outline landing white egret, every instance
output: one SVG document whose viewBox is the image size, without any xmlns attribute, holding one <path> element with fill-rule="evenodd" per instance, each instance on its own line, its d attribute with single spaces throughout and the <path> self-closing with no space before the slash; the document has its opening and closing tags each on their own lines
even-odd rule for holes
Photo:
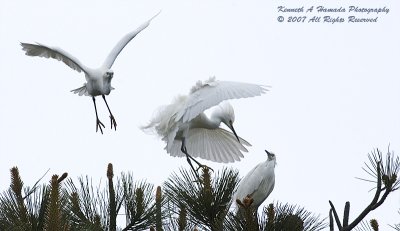
<svg viewBox="0 0 400 231">
<path fill-rule="evenodd" d="M 243 156 L 242 152 L 248 152 L 245 146 L 251 146 L 248 142 L 238 136 L 235 131 L 233 125 L 235 118 L 233 107 L 226 100 L 259 96 L 268 90 L 261 85 L 246 83 L 223 81 L 218 81 L 214 78 L 211 78 L 205 82 L 198 81 L 187 96 L 177 96 L 170 105 L 161 107 L 148 125 L 143 127 L 144 130 L 149 129 L 154 129 L 159 136 L 166 142 L 166 150 L 171 156 L 182 157 L 186 155 L 187 160 L 193 169 L 190 159 L 196 162 L 199 166 L 203 166 L 193 158 L 197 157 L 216 162 L 221 162 L 225 163 L 239 161 Z M 203 111 L 217 105 L 219 106 L 212 113 L 209 119 Z M 222 121 L 232 132 L 219 127 Z"/>
<path fill-rule="evenodd" d="M 159 14 L 160 12 L 141 25 L 135 30 L 125 35 L 114 47 L 106 58 L 103 64 L 98 68 L 90 68 L 82 64 L 78 59 L 62 49 L 57 47 L 52 47 L 37 43 L 38 44 L 21 43 L 22 49 L 26 52 L 25 54 L 29 56 L 36 56 L 56 59 L 63 62 L 74 70 L 79 72 L 83 71 L 85 75 L 86 81 L 82 87 L 75 89 L 70 92 L 81 95 L 91 96 L 93 101 L 96 115 L 96 133 L 99 129 L 103 134 L 102 127 L 105 128 L 104 124 L 99 119 L 96 106 L 95 97 L 101 95 L 109 111 L 111 123 L 111 129 L 116 129 L 117 124 L 104 95 L 109 95 L 110 91 L 114 89 L 111 85 L 111 81 L 114 73 L 111 68 L 115 60 L 124 47 L 138 34 L 147 27 L 149 26 L 151 20 Z"/>
<path fill-rule="evenodd" d="M 276 162 L 276 158 L 274 154 L 265 150 L 268 156 L 267 160 L 260 163 L 250 170 L 245 177 L 241 180 L 235 193 L 233 197 L 233 203 L 236 203 L 237 198 L 241 201 L 248 196 L 254 200 L 251 206 L 256 209 L 260 206 L 273 190 L 275 183 L 275 173 L 274 173 Z"/>
</svg>

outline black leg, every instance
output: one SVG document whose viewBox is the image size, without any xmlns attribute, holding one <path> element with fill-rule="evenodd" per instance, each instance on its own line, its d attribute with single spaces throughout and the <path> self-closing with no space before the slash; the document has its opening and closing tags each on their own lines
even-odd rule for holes
<svg viewBox="0 0 400 231">
<path fill-rule="evenodd" d="M 111 130 L 113 127 L 114 126 L 115 131 L 116 129 L 117 124 L 113 115 L 111 112 L 111 111 L 106 100 L 105 95 L 102 95 L 103 100 L 104 100 L 110 114 L 111 126 Z"/>
<path fill-rule="evenodd" d="M 103 134 L 102 127 L 105 128 L 105 127 L 101 121 L 99 120 L 97 110 L 95 99 L 95 97 L 92 97 L 94 105 L 96 116 L 96 132 L 97 132 L 99 128 L 102 134 Z"/>
<path fill-rule="evenodd" d="M 192 159 L 197 162 L 196 160 L 187 153 L 187 150 L 185 144 L 184 137 L 182 141 L 181 151 L 186 155 L 187 161 L 189 164 L 192 170 L 196 175 L 199 181 L 200 181 L 200 176 L 199 176 L 197 171 L 194 168 L 191 162 L 191 158 Z"/>
<path fill-rule="evenodd" d="M 182 139 L 181 151 L 186 155 L 187 161 L 188 162 L 192 169 L 195 173 L 199 180 L 200 181 L 201 181 L 197 171 L 201 168 L 208 168 L 212 170 L 212 169 L 207 166 L 202 164 L 195 159 L 189 154 L 188 155 L 187 149 L 185 143 L 185 138 Z M 192 159 L 199 167 L 195 170 L 191 162 Z"/>
</svg>

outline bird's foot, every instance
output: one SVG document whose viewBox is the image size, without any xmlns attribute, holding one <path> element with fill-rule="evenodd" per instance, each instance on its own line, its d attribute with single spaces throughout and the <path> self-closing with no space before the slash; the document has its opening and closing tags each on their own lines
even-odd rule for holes
<svg viewBox="0 0 400 231">
<path fill-rule="evenodd" d="M 103 134 L 102 127 L 105 128 L 104 124 L 98 119 L 96 121 L 96 132 L 97 132 L 99 128 L 101 132 L 101 134 Z"/>
<path fill-rule="evenodd" d="M 198 167 L 196 170 L 197 171 L 201 170 L 199 169 L 206 170 L 211 170 L 213 172 L 215 171 L 210 167 L 206 165 L 200 164 L 198 163 L 199 166 Z"/>
<path fill-rule="evenodd" d="M 197 163 L 199 165 L 197 169 L 195 171 L 193 168 L 193 171 L 195 174 L 197 178 L 198 179 L 194 182 L 202 184 L 204 183 L 204 176 L 205 172 L 208 172 L 208 170 L 212 170 L 210 171 L 214 172 L 212 168 L 211 168 L 206 165 L 201 164 Z M 199 170 L 202 169 L 202 171 L 199 175 Z M 199 176 L 202 175 L 202 177 Z"/>
<path fill-rule="evenodd" d="M 114 125 L 114 129 L 116 130 L 117 124 L 115 119 L 113 115 L 111 114 L 110 115 L 111 125 L 111 129 L 112 129 Z"/>
</svg>

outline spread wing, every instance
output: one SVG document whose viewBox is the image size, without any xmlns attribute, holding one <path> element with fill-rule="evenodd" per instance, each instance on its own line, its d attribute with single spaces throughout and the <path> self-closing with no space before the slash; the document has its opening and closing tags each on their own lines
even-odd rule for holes
<svg viewBox="0 0 400 231">
<path fill-rule="evenodd" d="M 22 48 L 25 52 L 26 55 L 31 56 L 35 56 L 47 58 L 52 58 L 63 62 L 68 66 L 74 70 L 78 71 L 79 72 L 83 71 L 83 72 L 87 73 L 86 69 L 87 69 L 79 60 L 67 52 L 63 50 L 60 48 L 54 47 L 50 47 L 39 43 L 35 44 L 25 43 L 21 43 Z"/>
<path fill-rule="evenodd" d="M 267 90 L 264 86 L 255 84 L 237 82 L 225 81 L 218 81 L 214 78 L 210 78 L 209 80 L 203 83 L 199 81 L 192 89 L 190 95 L 189 95 L 185 104 L 182 108 L 177 114 L 176 121 L 182 119 L 182 122 L 186 122 L 191 120 L 208 108 L 215 106 L 225 100 L 231 99 L 235 99 L 259 96 L 267 91 Z"/>
<path fill-rule="evenodd" d="M 193 157 L 197 157 L 215 162 L 226 163 L 238 161 L 245 156 L 241 152 L 248 152 L 244 145 L 251 146 L 247 141 L 241 138 L 239 143 L 233 133 L 221 128 L 213 129 L 197 128 L 193 128 L 188 131 L 186 139 L 186 147 L 189 154 Z M 173 156 L 183 157 L 185 154 L 181 152 L 181 140 L 174 140 L 172 147 L 169 153 Z"/>
<path fill-rule="evenodd" d="M 107 57 L 104 63 L 103 62 L 103 67 L 105 67 L 108 69 L 110 69 L 114 62 L 117 57 L 124 47 L 138 34 L 143 30 L 148 27 L 152 19 L 154 19 L 161 11 L 158 13 L 150 19 L 141 25 L 135 30 L 125 35 L 115 46 Z"/>
</svg>

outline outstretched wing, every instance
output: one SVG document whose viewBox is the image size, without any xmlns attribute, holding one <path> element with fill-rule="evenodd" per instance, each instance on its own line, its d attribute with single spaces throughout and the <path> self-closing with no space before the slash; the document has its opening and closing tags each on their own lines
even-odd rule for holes
<svg viewBox="0 0 400 231">
<path fill-rule="evenodd" d="M 148 27 L 152 19 L 154 19 L 161 11 L 144 23 L 135 30 L 129 33 L 122 38 L 115 46 L 107 57 L 103 65 L 103 67 L 105 67 L 108 69 L 110 69 L 114 62 L 117 57 L 124 47 L 138 34 L 143 30 Z"/>
<path fill-rule="evenodd" d="M 208 160 L 221 163 L 228 163 L 238 161 L 245 156 L 241 152 L 248 152 L 245 146 L 252 146 L 247 141 L 241 138 L 239 143 L 233 133 L 226 130 L 220 128 L 214 129 L 197 128 L 193 128 L 188 131 L 186 139 L 186 147 L 189 154 L 193 157 L 197 157 Z M 169 152 L 171 156 L 183 157 L 185 154 L 181 150 L 181 140 L 174 140 L 171 150 Z"/>
<path fill-rule="evenodd" d="M 52 58 L 63 62 L 68 66 L 74 70 L 78 71 L 79 72 L 83 71 L 83 72 L 87 73 L 86 69 L 87 69 L 79 60 L 67 52 L 63 50 L 60 48 L 54 47 L 50 47 L 39 43 L 35 44 L 25 43 L 21 43 L 22 48 L 25 52 L 26 55 L 31 56 L 35 56 L 47 58 Z"/>
<path fill-rule="evenodd" d="M 203 83 L 199 81 L 192 89 L 190 95 L 189 95 L 185 104 L 182 108 L 177 114 L 176 121 L 182 119 L 182 122 L 186 122 L 191 120 L 197 116 L 205 110 L 209 108 L 217 105 L 225 100 L 231 99 L 235 99 L 251 97 L 258 96 L 266 92 L 267 90 L 265 86 L 254 84 L 237 82 L 225 81 L 218 81 L 214 78 L 210 78 L 209 80 Z"/>
</svg>

